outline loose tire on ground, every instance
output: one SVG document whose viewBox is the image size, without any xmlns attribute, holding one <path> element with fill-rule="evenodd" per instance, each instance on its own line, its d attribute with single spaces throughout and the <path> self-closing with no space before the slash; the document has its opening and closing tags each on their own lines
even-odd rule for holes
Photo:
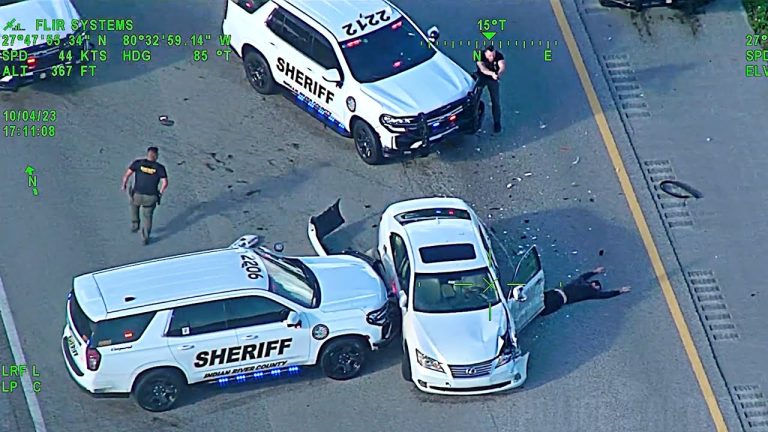
<svg viewBox="0 0 768 432">
<path fill-rule="evenodd" d="M 356 120 L 352 128 L 352 135 L 357 153 L 366 164 L 373 165 L 377 165 L 382 163 L 384 159 L 382 145 L 379 136 L 369 124 L 361 120 Z"/>
<path fill-rule="evenodd" d="M 132 396 L 136 403 L 142 408 L 151 412 L 160 412 L 167 411 L 173 408 L 184 393 L 187 386 L 185 379 L 179 371 L 169 368 L 151 370 L 140 375 L 135 384 L 132 392 Z"/>
<path fill-rule="evenodd" d="M 369 349 L 361 340 L 353 337 L 344 337 L 332 340 L 325 346 L 321 355 L 320 364 L 325 375 L 330 378 L 336 380 L 347 380 L 358 376 L 364 367 Z"/>
<path fill-rule="evenodd" d="M 243 65 L 245 70 L 246 78 L 254 90 L 261 94 L 267 95 L 276 93 L 276 85 L 272 76 L 270 67 L 267 61 L 262 55 L 255 51 L 250 51 L 244 56 Z"/>
</svg>

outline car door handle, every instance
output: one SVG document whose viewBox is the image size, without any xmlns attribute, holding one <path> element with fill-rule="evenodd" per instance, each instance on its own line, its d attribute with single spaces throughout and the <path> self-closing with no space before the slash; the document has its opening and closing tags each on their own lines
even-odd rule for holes
<svg viewBox="0 0 768 432">
<path fill-rule="evenodd" d="M 195 347 L 195 345 L 183 345 L 178 348 L 178 349 L 183 351 L 184 350 L 189 350 Z"/>
<path fill-rule="evenodd" d="M 256 335 L 247 335 L 242 337 L 244 338 L 242 339 L 247 340 L 253 340 L 258 338 L 260 336 Z"/>
<path fill-rule="evenodd" d="M 274 46 L 275 46 L 275 43 L 271 42 L 269 42 L 269 45 Z"/>
</svg>

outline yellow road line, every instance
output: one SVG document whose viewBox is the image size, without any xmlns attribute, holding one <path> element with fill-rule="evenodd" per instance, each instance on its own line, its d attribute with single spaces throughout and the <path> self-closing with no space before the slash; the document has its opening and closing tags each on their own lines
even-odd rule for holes
<svg viewBox="0 0 768 432">
<path fill-rule="evenodd" d="M 550 0 L 552 8 L 588 100 L 595 120 L 625 196 L 634 220 L 643 242 L 684 348 L 717 431 L 724 432 L 728 430 L 721 411 L 683 315 L 654 241 L 627 173 L 623 162 L 591 81 L 569 24 L 567 20 L 560 0 Z"/>
</svg>

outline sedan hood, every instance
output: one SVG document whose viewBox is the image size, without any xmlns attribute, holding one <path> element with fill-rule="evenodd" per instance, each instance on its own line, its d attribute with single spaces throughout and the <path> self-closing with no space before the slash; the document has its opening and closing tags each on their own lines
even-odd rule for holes
<svg viewBox="0 0 768 432">
<path fill-rule="evenodd" d="M 71 27 L 73 19 L 80 19 L 79 15 L 69 0 L 28 0 L 0 7 L 0 22 L 3 26 L 15 18 L 14 26 L 18 25 L 24 30 L 17 33 L 21 35 L 30 35 L 32 44 L 28 46 L 24 40 L 16 39 L 13 47 L 2 47 L 2 49 L 22 49 L 45 42 L 38 37 L 36 41 L 34 36 L 57 35 L 63 37 L 72 33 Z M 36 22 L 40 19 L 45 19 L 49 27 L 53 19 L 63 19 L 65 23 L 65 31 L 52 31 L 36 30 Z"/>
<path fill-rule="evenodd" d="M 383 282 L 374 270 L 365 262 L 357 258 L 345 256 L 334 255 L 325 257 L 302 257 L 301 259 L 317 277 L 321 293 L 321 300 L 320 309 L 327 312 L 354 309 L 369 309 L 381 307 L 387 300 L 386 288 Z"/>
<path fill-rule="evenodd" d="M 470 75 L 458 65 L 439 51 L 432 59 L 411 69 L 379 81 L 362 85 L 361 90 L 381 105 L 384 113 L 396 116 L 414 116 L 420 113 L 427 113 L 465 96 L 472 90 L 473 81 Z"/>
<path fill-rule="evenodd" d="M 425 313 L 414 313 L 412 317 L 414 327 L 419 343 L 423 348 L 424 354 L 434 358 L 439 361 L 451 365 L 466 365 L 478 363 L 492 359 L 497 355 L 501 347 L 499 339 L 507 330 L 507 320 L 503 302 L 492 308 L 490 322 L 488 309 L 471 312 L 439 314 Z"/>
</svg>

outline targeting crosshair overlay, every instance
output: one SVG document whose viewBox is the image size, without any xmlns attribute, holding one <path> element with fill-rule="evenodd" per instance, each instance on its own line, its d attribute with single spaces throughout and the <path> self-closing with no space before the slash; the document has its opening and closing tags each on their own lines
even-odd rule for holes
<svg viewBox="0 0 768 432">
<path fill-rule="evenodd" d="M 483 281 L 485 282 L 486 286 L 481 293 L 482 294 L 486 293 L 490 289 L 495 289 L 495 283 L 499 283 L 498 279 L 488 280 L 484 276 Z M 491 253 L 490 251 L 486 251 L 486 257 L 489 268 L 491 268 L 493 263 Z M 453 284 L 456 286 L 472 287 L 475 285 L 471 283 L 466 283 L 461 282 Z M 493 320 L 492 319 L 492 305 L 490 301 L 488 301 L 488 305 L 489 321 Z M 526 285 L 522 283 L 507 283 L 507 285 L 513 288 Z"/>
</svg>

